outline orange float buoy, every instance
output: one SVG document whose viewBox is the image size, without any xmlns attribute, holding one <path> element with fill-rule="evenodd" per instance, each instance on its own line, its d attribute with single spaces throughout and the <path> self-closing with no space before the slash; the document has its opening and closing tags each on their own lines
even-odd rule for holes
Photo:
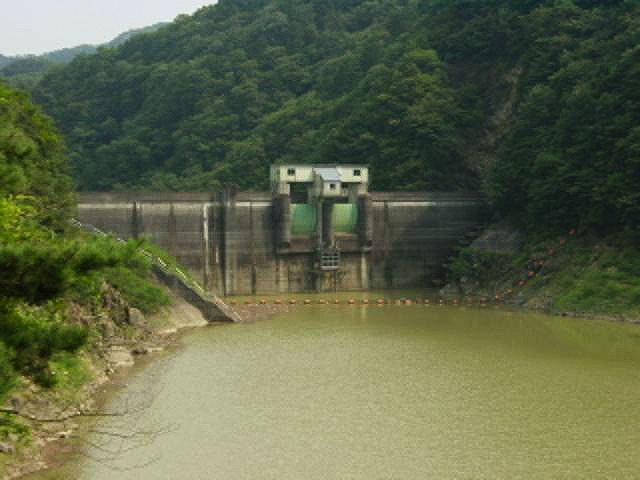
<svg viewBox="0 0 640 480">
<path fill-rule="evenodd" d="M 513 289 L 511 288 L 510 287 L 507 291 L 507 292 L 509 295 L 513 293 Z"/>
<path fill-rule="evenodd" d="M 274 302 L 274 304 L 278 305 L 282 305 L 283 301 L 280 299 L 276 299 Z"/>
<path fill-rule="evenodd" d="M 453 302 L 454 305 L 458 305 L 459 304 L 459 300 L 458 299 L 454 299 Z"/>
<path fill-rule="evenodd" d="M 349 305 L 354 305 L 356 303 L 355 299 L 349 299 L 348 302 Z"/>
<path fill-rule="evenodd" d="M 385 304 L 385 300 L 383 299 L 378 299 L 376 303 L 379 305 L 383 305 Z"/>
<path fill-rule="evenodd" d="M 260 301 L 260 305 L 266 305 L 267 303 L 268 302 L 264 299 L 261 299 Z"/>
<path fill-rule="evenodd" d="M 494 296 L 496 297 L 494 297 L 496 301 L 500 301 L 501 300 L 501 296 L 498 294 L 496 295 Z"/>
<path fill-rule="evenodd" d="M 326 305 L 328 302 L 326 300 L 322 299 L 317 302 L 322 305 Z"/>
<path fill-rule="evenodd" d="M 555 256 L 556 252 L 554 249 L 550 249 L 548 252 L 548 255 L 551 256 Z"/>
<path fill-rule="evenodd" d="M 403 302 L 407 305 L 411 305 L 413 303 L 412 300 L 408 299 L 407 299 Z"/>
<path fill-rule="evenodd" d="M 520 280 L 518 284 L 520 287 L 524 287 L 526 284 L 526 282 L 521 280 L 521 282 Z"/>
<path fill-rule="evenodd" d="M 528 277 L 531 278 L 533 278 L 535 276 L 535 272 L 531 271 L 528 272 Z"/>
<path fill-rule="evenodd" d="M 362 304 L 367 305 L 370 303 L 369 299 L 363 299 L 362 302 Z"/>
<path fill-rule="evenodd" d="M 250 300 L 245 300 L 245 305 L 251 305 L 252 303 L 252 301 Z"/>
<path fill-rule="evenodd" d="M 340 300 L 339 299 L 335 299 L 334 304 L 340 304 Z"/>
<path fill-rule="evenodd" d="M 311 300 L 307 299 L 305 299 L 304 302 L 305 305 L 309 305 L 311 304 Z"/>
<path fill-rule="evenodd" d="M 538 264 L 538 265 L 540 268 L 544 267 L 545 263 L 544 261 L 540 261 Z"/>
<path fill-rule="evenodd" d="M 235 305 L 234 306 L 238 304 L 238 301 L 236 300 L 232 300 L 229 302 L 231 305 Z"/>
<path fill-rule="evenodd" d="M 569 231 L 569 235 L 571 236 L 575 236 L 577 232 L 575 228 L 573 228 Z"/>
<path fill-rule="evenodd" d="M 292 299 L 288 302 L 292 305 L 295 305 L 297 302 L 297 300 L 293 299 Z"/>
</svg>

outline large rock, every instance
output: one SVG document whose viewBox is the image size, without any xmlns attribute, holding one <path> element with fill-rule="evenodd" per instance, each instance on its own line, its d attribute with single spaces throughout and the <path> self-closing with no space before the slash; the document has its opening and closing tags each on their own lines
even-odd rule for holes
<svg viewBox="0 0 640 480">
<path fill-rule="evenodd" d="M 139 310 L 135 308 L 131 307 L 128 310 L 128 321 L 131 325 L 136 327 L 145 326 L 147 323 L 146 319 L 143 313 Z"/>
<path fill-rule="evenodd" d="M 97 323 L 99 329 L 101 333 L 103 338 L 109 339 L 115 336 L 116 332 L 116 328 L 112 321 L 107 317 L 104 314 Z"/>
<path fill-rule="evenodd" d="M 116 370 L 132 366 L 134 363 L 134 359 L 131 353 L 127 348 L 119 346 L 113 346 L 107 353 L 106 357 L 109 364 L 112 369 Z"/>
<path fill-rule="evenodd" d="M 0 453 L 11 454 L 13 454 L 15 451 L 15 447 L 11 445 L 3 443 L 0 443 Z"/>
<path fill-rule="evenodd" d="M 516 253 L 520 247 L 522 242 L 522 233 L 518 230 L 505 225 L 493 225 L 488 228 L 471 244 L 471 248 L 476 250 L 507 254 Z"/>
<path fill-rule="evenodd" d="M 443 297 L 448 298 L 454 298 L 459 296 L 462 294 L 462 290 L 459 286 L 452 283 L 447 283 L 440 291 L 440 293 Z"/>
</svg>

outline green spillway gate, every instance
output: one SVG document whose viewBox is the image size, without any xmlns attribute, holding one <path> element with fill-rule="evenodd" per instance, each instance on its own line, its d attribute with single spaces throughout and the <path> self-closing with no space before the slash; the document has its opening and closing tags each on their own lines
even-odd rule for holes
<svg viewBox="0 0 640 480">
<path fill-rule="evenodd" d="M 292 204 L 291 207 L 292 214 L 291 231 L 291 235 L 311 235 L 315 232 L 316 224 L 316 208 L 314 205 L 306 204 Z"/>
<path fill-rule="evenodd" d="M 337 233 L 355 233 L 356 231 L 358 216 L 358 209 L 356 204 L 352 204 L 335 204 L 333 208 L 333 221 L 336 234 Z"/>
<path fill-rule="evenodd" d="M 316 226 L 316 206 L 308 204 L 291 204 L 291 210 L 292 214 L 291 231 L 291 235 L 310 236 L 315 232 Z M 335 204 L 333 207 L 333 223 L 335 233 L 346 233 L 351 234 L 356 232 L 358 217 L 358 209 L 356 204 Z"/>
</svg>

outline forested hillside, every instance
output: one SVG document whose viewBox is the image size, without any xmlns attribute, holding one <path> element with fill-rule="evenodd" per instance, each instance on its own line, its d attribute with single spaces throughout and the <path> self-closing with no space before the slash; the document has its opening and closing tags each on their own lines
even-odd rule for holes
<svg viewBox="0 0 640 480">
<path fill-rule="evenodd" d="M 11 57 L 0 56 L 0 77 L 4 77 L 12 85 L 31 89 L 41 78 L 47 72 L 57 65 L 66 64 L 79 55 L 96 53 L 99 48 L 114 48 L 121 45 L 131 38 L 136 35 L 156 31 L 167 23 L 160 22 L 150 26 L 130 30 L 119 35 L 111 41 L 101 45 L 93 45 L 85 44 L 53 51 L 38 55 L 27 55 Z"/>
<path fill-rule="evenodd" d="M 76 59 L 68 66 L 49 73 L 36 89 L 36 98 L 59 123 L 68 140 L 78 183 L 83 190 L 163 189 L 206 190 L 232 183 L 248 190 L 266 187 L 268 165 L 275 162 L 336 162 L 369 163 L 373 169 L 374 189 L 488 190 L 501 213 L 525 225 L 550 230 L 576 227 L 582 231 L 610 232 L 637 227 L 640 222 L 640 20 L 640 8 L 635 1 L 447 0 L 222 0 L 155 33 L 135 38 L 119 48 Z"/>
</svg>

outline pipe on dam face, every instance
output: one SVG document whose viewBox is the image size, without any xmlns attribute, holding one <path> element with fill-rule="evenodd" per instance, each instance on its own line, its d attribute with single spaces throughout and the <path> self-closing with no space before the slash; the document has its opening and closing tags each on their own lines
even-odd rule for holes
<svg viewBox="0 0 640 480">
<path fill-rule="evenodd" d="M 358 225 L 357 232 L 359 237 L 360 243 L 363 247 L 371 247 L 373 242 L 373 204 L 370 194 L 358 196 Z"/>
</svg>

